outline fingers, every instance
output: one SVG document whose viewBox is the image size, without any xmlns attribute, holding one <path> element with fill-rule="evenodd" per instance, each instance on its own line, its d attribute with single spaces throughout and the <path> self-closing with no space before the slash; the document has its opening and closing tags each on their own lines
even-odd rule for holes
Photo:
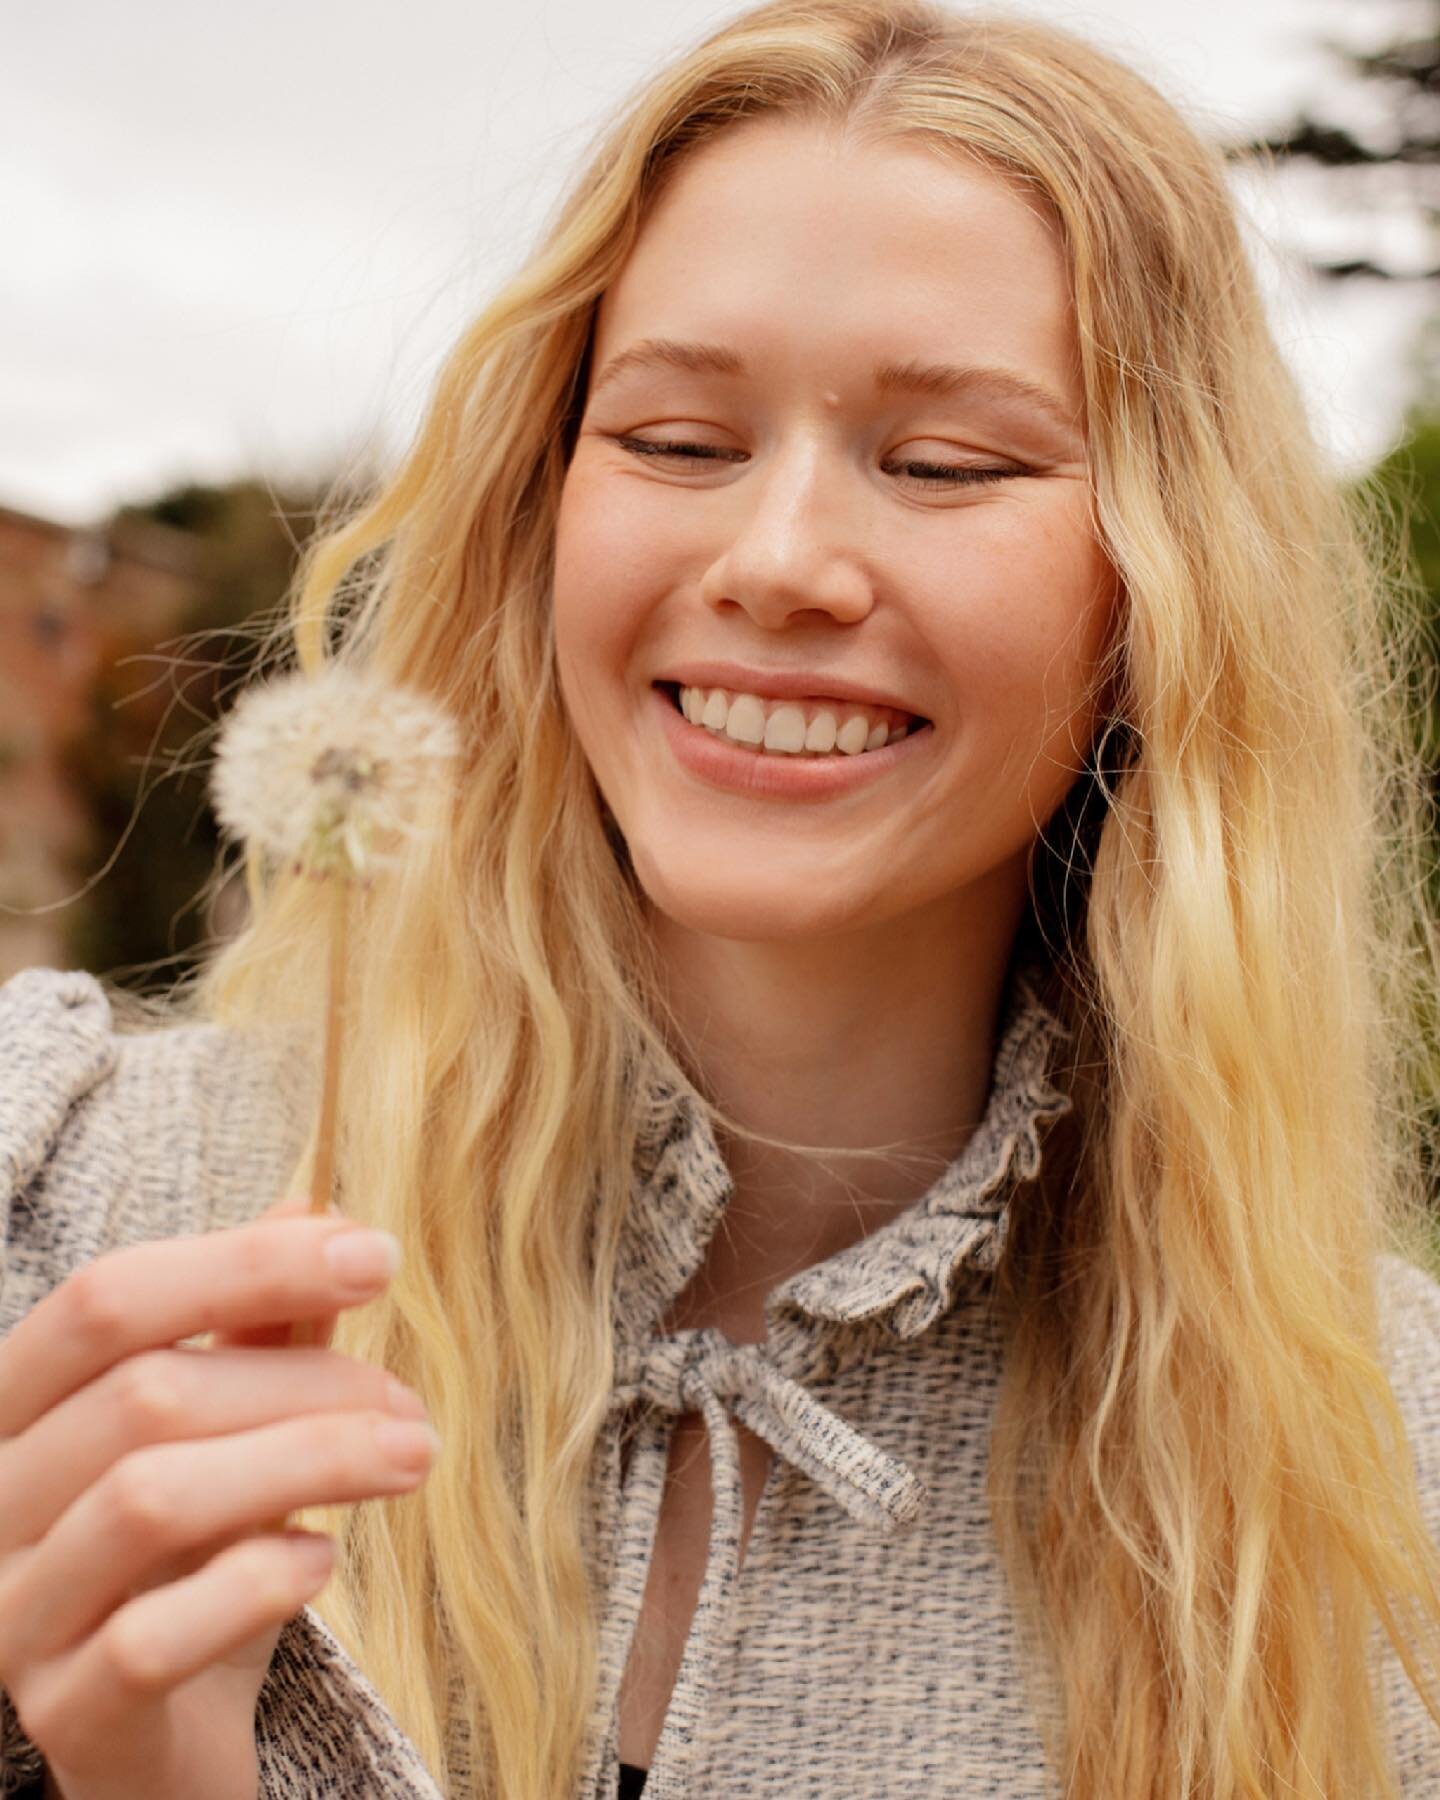
<svg viewBox="0 0 1440 1800">
<path fill-rule="evenodd" d="M 322 1349 L 174 1348 L 131 1356 L 51 1409 L 19 1436 L 0 1445 L 0 1492 L 8 1496 L 0 1515 L 0 1554 L 38 1541 L 67 1508 L 113 1464 L 130 1451 L 157 1443 L 219 1436 L 253 1429 L 285 1416 L 360 1410 L 424 1417 L 420 1398 L 380 1369 Z"/>
<path fill-rule="evenodd" d="M 220 1438 L 152 1446 L 124 1457 L 77 1499 L 36 1547 L 12 1559 L 0 1575 L 0 1671 L 55 1655 L 98 1627 L 157 1567 L 190 1548 L 257 1529 L 263 1521 L 303 1507 L 405 1493 L 419 1485 L 434 1455 L 435 1436 L 424 1423 L 383 1414 L 354 1412 L 300 1417 Z"/>
<path fill-rule="evenodd" d="M 24 1694 L 24 1725 L 62 1765 L 91 1758 L 96 1744 L 122 1732 L 136 1709 L 264 1634 L 281 1626 L 321 1590 L 333 1564 L 333 1543 L 321 1535 L 295 1534 L 248 1538 L 217 1554 L 191 1576 L 148 1592 L 120 1607 L 102 1627 L 73 1653 L 36 1671 Z"/>
<path fill-rule="evenodd" d="M 337 1315 L 333 1312 L 312 1321 L 302 1321 L 293 1326 L 283 1324 L 254 1327 L 213 1333 L 209 1341 L 216 1344 L 247 1345 L 282 1345 L 293 1343 L 328 1345 L 332 1338 Z M 310 1195 L 298 1191 L 283 1198 L 261 1215 L 262 1219 L 291 1216 L 322 1216 L 315 1213 Z M 339 1208 L 332 1206 L 326 1209 L 326 1215 L 340 1218 Z"/>
<path fill-rule="evenodd" d="M 122 1358 L 208 1332 L 234 1331 L 320 1318 L 378 1294 L 395 1268 L 395 1241 L 332 1216 L 270 1219 L 230 1230 L 140 1244 L 109 1253 L 86 1265 L 31 1310 L 0 1345 L 0 1438 L 16 1436 L 40 1416 Z"/>
<path fill-rule="evenodd" d="M 296 1345 L 327 1347 L 333 1340 L 335 1325 L 339 1315 L 332 1312 L 312 1320 L 298 1321 L 291 1325 L 272 1325 L 212 1333 L 205 1341 L 209 1344 L 254 1347 Z"/>
<path fill-rule="evenodd" d="M 296 1190 L 282 1196 L 257 1217 L 261 1221 L 290 1216 L 305 1216 L 313 1213 L 314 1207 L 311 1197 L 303 1191 Z M 340 1216 L 337 1208 L 332 1206 L 322 1210 L 334 1216 Z"/>
</svg>

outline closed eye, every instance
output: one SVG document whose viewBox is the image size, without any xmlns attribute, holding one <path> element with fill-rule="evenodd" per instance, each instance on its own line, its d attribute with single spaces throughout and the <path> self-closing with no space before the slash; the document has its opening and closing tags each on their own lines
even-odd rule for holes
<svg viewBox="0 0 1440 1800">
<path fill-rule="evenodd" d="M 677 456 L 694 460 L 743 460 L 746 453 L 722 447 L 683 442 L 645 440 L 621 435 L 615 440 L 625 449 L 641 456 Z"/>
<path fill-rule="evenodd" d="M 904 471 L 907 477 L 933 490 L 994 482 L 1030 474 L 1026 468 L 943 464 L 916 460 L 892 461 L 880 464 L 884 473 Z M 618 435 L 615 440 L 622 448 L 639 457 L 660 458 L 668 457 L 692 461 L 744 461 L 747 455 L 743 451 L 685 441 L 657 441 Z"/>
</svg>

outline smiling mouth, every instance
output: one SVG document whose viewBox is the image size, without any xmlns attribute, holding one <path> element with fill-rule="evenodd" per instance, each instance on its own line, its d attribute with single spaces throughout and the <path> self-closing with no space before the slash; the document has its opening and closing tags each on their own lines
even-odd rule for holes
<svg viewBox="0 0 1440 1800">
<path fill-rule="evenodd" d="M 823 699 L 773 700 L 723 689 L 685 689 L 675 681 L 658 681 L 652 684 L 688 723 L 737 748 L 809 762 L 871 754 L 930 726 L 923 716 L 857 702 Z"/>
</svg>

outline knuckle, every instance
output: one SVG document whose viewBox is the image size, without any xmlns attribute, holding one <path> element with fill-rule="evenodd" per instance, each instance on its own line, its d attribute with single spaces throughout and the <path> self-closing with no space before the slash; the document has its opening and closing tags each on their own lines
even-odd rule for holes
<svg viewBox="0 0 1440 1800">
<path fill-rule="evenodd" d="M 287 1261 L 281 1253 L 281 1240 L 272 1226 L 258 1225 L 227 1232 L 226 1259 L 231 1277 L 241 1289 L 256 1293 L 267 1301 L 284 1297 L 287 1289 Z"/>
<path fill-rule="evenodd" d="M 158 1351 L 131 1359 L 115 1373 L 113 1398 L 127 1436 L 144 1442 L 176 1436 L 186 1417 L 186 1399 L 175 1359 Z"/>
<path fill-rule="evenodd" d="M 123 1328 L 125 1309 L 123 1296 L 103 1258 L 99 1258 L 76 1271 L 63 1284 L 68 1315 L 67 1327 L 86 1348 L 102 1349 L 116 1338 Z"/>
<path fill-rule="evenodd" d="M 129 1542 L 152 1542 L 166 1539 L 174 1529 L 176 1512 L 174 1494 L 153 1457 L 139 1451 L 125 1456 L 115 1463 L 104 1479 L 105 1498 L 109 1515 L 122 1537 Z"/>
<path fill-rule="evenodd" d="M 242 1227 L 226 1234 L 226 1256 L 231 1267 L 242 1280 L 251 1281 L 273 1273 L 275 1261 L 274 1233 L 256 1224 L 248 1229 Z"/>
<path fill-rule="evenodd" d="M 245 1553 L 238 1558 L 235 1573 L 238 1585 L 246 1598 L 246 1604 L 256 1617 L 271 1619 L 287 1615 L 297 1609 L 302 1602 L 301 1585 L 293 1569 L 280 1563 L 270 1545 L 256 1543 L 245 1547 Z"/>
<path fill-rule="evenodd" d="M 237 1301 L 245 1309 L 257 1303 L 266 1308 L 286 1299 L 285 1267 L 278 1255 L 273 1228 L 258 1223 L 228 1228 L 210 1234 L 211 1240 L 223 1240 L 223 1287 L 229 1299 L 223 1302 L 210 1293 L 199 1296 L 198 1315 L 202 1330 L 224 1329 L 235 1322 L 225 1315 Z"/>
<path fill-rule="evenodd" d="M 112 1616 L 101 1630 L 97 1647 L 108 1679 L 121 1689 L 135 1695 L 151 1695 L 163 1689 L 166 1684 L 167 1666 L 162 1647 L 147 1626 L 122 1610 Z"/>
</svg>

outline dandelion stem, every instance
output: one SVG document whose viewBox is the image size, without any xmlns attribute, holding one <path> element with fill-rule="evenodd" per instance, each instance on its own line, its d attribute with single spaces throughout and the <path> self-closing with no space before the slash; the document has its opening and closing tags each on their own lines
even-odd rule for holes
<svg viewBox="0 0 1440 1800">
<path fill-rule="evenodd" d="M 331 889 L 331 903 L 320 1109 L 310 1184 L 309 1211 L 312 1216 L 322 1215 L 333 1199 L 335 1183 L 335 1151 L 348 958 L 351 881 L 341 874 L 324 877 Z M 311 1345 L 320 1341 L 316 1320 L 301 1320 L 292 1325 L 291 1344 Z"/>
<path fill-rule="evenodd" d="M 329 877 L 332 894 L 332 903 L 323 1054 L 323 1068 L 319 1118 L 311 1184 L 310 1213 L 322 1214 L 333 1199 L 336 1126 L 337 1122 L 348 951 L 351 882 L 343 877 Z"/>
</svg>

